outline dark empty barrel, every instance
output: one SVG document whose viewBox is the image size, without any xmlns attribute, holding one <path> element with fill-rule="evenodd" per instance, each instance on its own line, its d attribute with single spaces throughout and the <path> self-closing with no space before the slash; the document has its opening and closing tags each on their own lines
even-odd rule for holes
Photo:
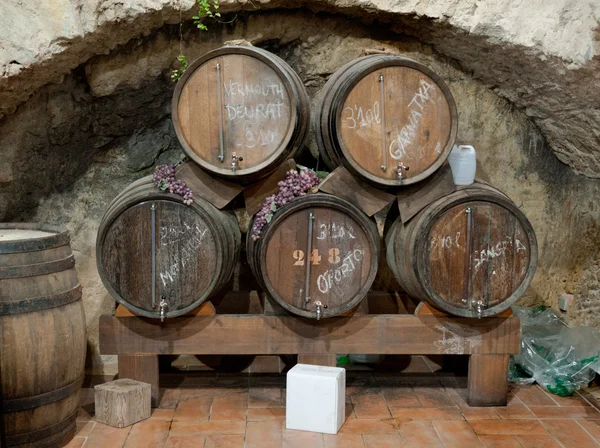
<svg viewBox="0 0 600 448">
<path fill-rule="evenodd" d="M 112 201 L 100 225 L 97 240 L 97 265 L 102 281 L 115 300 L 137 314 L 148 317 L 162 318 L 179 316 L 195 308 L 223 287 L 230 278 L 239 255 L 241 237 L 238 224 L 233 212 L 219 210 L 203 199 L 195 197 L 191 206 L 185 205 L 181 196 L 160 191 L 148 176 L 133 183 Z"/>
<path fill-rule="evenodd" d="M 226 46 L 205 54 L 188 67 L 176 86 L 172 104 L 173 123 L 180 142 L 186 155 L 198 165 L 213 174 L 235 181 L 244 183 L 256 180 L 267 175 L 277 168 L 282 161 L 292 156 L 305 140 L 310 122 L 309 100 L 304 86 L 296 73 L 282 59 L 267 51 L 249 46 Z"/>
<path fill-rule="evenodd" d="M 377 270 L 380 240 L 375 224 L 361 211 L 347 201 L 326 194 L 312 194 L 295 199 L 279 209 L 261 237 L 256 241 L 249 237 L 247 241 L 248 260 L 253 272 L 269 296 L 285 309 L 303 317 L 316 318 L 336 316 L 352 309 L 364 298 L 374 280 Z"/>
<path fill-rule="evenodd" d="M 407 222 L 395 221 L 386 235 L 386 243 L 388 264 L 407 293 L 429 303 L 446 312 L 465 317 L 483 317 L 497 314 L 508 308 L 523 295 L 533 279 L 537 264 L 537 241 L 531 225 L 526 217 L 507 196 L 492 187 L 478 183 L 464 187 L 431 203 Z"/>
<path fill-rule="evenodd" d="M 29 447 L 64 446 L 74 435 L 79 403 L 78 395 L 83 379 L 87 343 L 86 336 L 86 323 L 81 294 L 68 234 L 65 229 L 49 225 L 18 223 L 1 223 L 0 231 L 0 418 L 7 446 Z"/>
<path fill-rule="evenodd" d="M 393 187 L 412 184 L 422 180 L 434 173 L 444 162 L 452 149 L 457 131 L 457 111 L 451 92 L 441 78 L 422 64 L 406 58 L 397 56 L 374 55 L 360 58 L 345 65 L 332 75 L 324 87 L 317 107 L 314 121 L 317 142 L 321 156 L 330 169 L 342 164 L 354 174 L 379 187 Z"/>
</svg>

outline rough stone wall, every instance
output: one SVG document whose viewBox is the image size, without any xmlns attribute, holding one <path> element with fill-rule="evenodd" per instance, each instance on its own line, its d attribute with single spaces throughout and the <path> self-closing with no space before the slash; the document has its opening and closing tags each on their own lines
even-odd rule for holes
<svg viewBox="0 0 600 448">
<path fill-rule="evenodd" d="M 221 11 L 226 12 L 307 6 L 313 10 L 338 12 L 368 23 L 376 21 L 378 28 L 414 35 L 435 47 L 438 52 L 459 60 L 464 70 L 491 86 L 499 94 L 525 110 L 538 127 L 560 160 L 589 177 L 600 177 L 599 134 L 590 130 L 600 125 L 600 112 L 594 95 L 600 87 L 600 34 L 598 30 L 600 3 L 595 0 L 435 0 L 264 0 L 260 1 L 222 0 Z M 138 36 L 147 34 L 165 24 L 191 17 L 194 12 L 194 0 L 5 0 L 0 5 L 0 116 L 9 113 L 39 88 L 49 82 L 55 82 L 95 54 L 104 54 Z"/>
<path fill-rule="evenodd" d="M 114 359 L 98 356 L 98 315 L 110 310 L 113 302 L 99 280 L 95 264 L 95 238 L 99 222 L 109 201 L 129 182 L 145 174 L 155 163 L 179 159 L 182 155 L 170 123 L 170 103 L 173 85 L 169 79 L 169 70 L 179 50 L 179 27 L 172 24 L 116 48 L 108 54 L 95 56 L 68 73 L 60 83 L 42 87 L 13 113 L 0 120 L 0 157 L 4 162 L 0 169 L 0 219 L 36 220 L 67 225 L 71 233 L 87 316 L 92 367 L 98 371 L 114 371 Z M 449 58 L 412 36 L 362 24 L 344 16 L 304 11 L 259 12 L 238 16 L 232 25 L 213 25 L 208 33 L 199 34 L 188 22 L 184 30 L 184 52 L 191 60 L 225 41 L 243 38 L 280 55 L 298 72 L 309 91 L 313 104 L 328 76 L 343 64 L 361 55 L 366 48 L 408 56 L 429 66 L 447 82 L 455 98 L 459 114 L 458 142 L 474 144 L 478 151 L 478 158 L 494 185 L 507 193 L 528 215 L 538 235 L 540 250 L 539 269 L 533 284 L 522 303 L 544 303 L 555 305 L 561 291 L 574 293 L 578 301 L 569 314 L 573 323 L 600 324 L 599 281 L 600 207 L 594 198 L 600 197 L 600 181 L 576 174 L 555 157 L 542 133 L 523 109 L 517 107 L 463 68 L 462 62 Z M 307 147 L 314 152 L 315 144 L 312 135 Z"/>
</svg>

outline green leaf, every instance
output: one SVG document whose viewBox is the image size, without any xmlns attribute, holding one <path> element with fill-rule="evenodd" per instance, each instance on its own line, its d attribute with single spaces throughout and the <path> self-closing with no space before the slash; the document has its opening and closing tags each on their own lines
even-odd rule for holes
<svg viewBox="0 0 600 448">
<path fill-rule="evenodd" d="M 221 14 L 220 13 L 216 13 L 215 16 L 216 17 L 221 17 Z"/>
<path fill-rule="evenodd" d="M 193 16 L 192 18 L 195 20 L 199 20 L 201 18 L 198 16 Z"/>
<path fill-rule="evenodd" d="M 330 173 L 325 171 L 315 171 L 315 173 L 319 179 L 323 179 L 327 177 Z"/>
<path fill-rule="evenodd" d="M 168 184 L 159 184 L 159 189 L 162 191 L 164 191 L 168 189 Z"/>
<path fill-rule="evenodd" d="M 275 202 L 271 202 L 270 206 L 270 210 L 273 212 L 275 212 L 277 208 L 276 207 Z"/>
<path fill-rule="evenodd" d="M 272 221 L 273 215 L 274 214 L 270 213 L 265 216 L 265 218 L 267 223 L 270 223 Z"/>
</svg>

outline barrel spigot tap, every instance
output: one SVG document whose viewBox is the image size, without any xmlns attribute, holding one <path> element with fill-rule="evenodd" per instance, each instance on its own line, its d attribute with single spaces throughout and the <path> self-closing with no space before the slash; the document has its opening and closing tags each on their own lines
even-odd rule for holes
<svg viewBox="0 0 600 448">
<path fill-rule="evenodd" d="M 402 162 L 399 162 L 398 166 L 396 170 L 397 174 L 397 180 L 400 182 L 402 182 L 404 174 L 403 171 L 408 171 L 409 169 L 409 167 L 404 165 Z"/>
<path fill-rule="evenodd" d="M 161 300 L 159 304 L 160 312 L 160 318 L 161 322 L 164 322 L 164 319 L 166 315 L 166 309 L 168 308 L 168 304 L 166 300 L 165 296 L 161 296 Z"/>
<path fill-rule="evenodd" d="M 231 169 L 234 174 L 239 167 L 239 162 L 243 161 L 243 157 L 239 156 L 237 156 L 236 152 L 233 152 L 232 154 Z"/>
</svg>

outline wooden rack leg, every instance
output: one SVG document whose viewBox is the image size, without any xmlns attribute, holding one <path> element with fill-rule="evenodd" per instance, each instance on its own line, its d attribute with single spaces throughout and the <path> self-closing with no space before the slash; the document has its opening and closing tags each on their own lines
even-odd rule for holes
<svg viewBox="0 0 600 448">
<path fill-rule="evenodd" d="M 305 364 L 318 365 L 335 367 L 337 363 L 336 355 L 328 354 L 298 354 L 298 363 Z"/>
<path fill-rule="evenodd" d="M 508 382 L 508 365 L 509 355 L 499 355 L 492 354 L 488 355 L 470 355 L 469 361 L 468 382 L 468 404 L 471 406 L 504 406 L 507 404 Z"/>
<path fill-rule="evenodd" d="M 152 407 L 157 407 L 159 395 L 159 378 L 158 355 L 118 355 L 119 378 L 128 378 L 151 384 Z"/>
</svg>

